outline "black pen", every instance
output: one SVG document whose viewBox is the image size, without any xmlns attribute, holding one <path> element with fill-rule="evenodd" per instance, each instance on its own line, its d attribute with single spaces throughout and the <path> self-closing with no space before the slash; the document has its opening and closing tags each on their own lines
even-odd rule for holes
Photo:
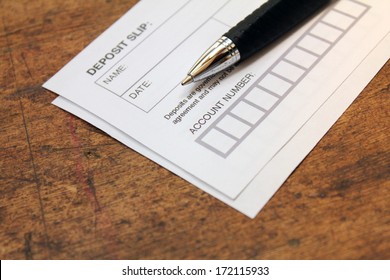
<svg viewBox="0 0 390 280">
<path fill-rule="evenodd" d="M 332 0 L 269 0 L 240 22 L 226 33 L 218 40 L 200 57 L 189 71 L 186 77 L 180 84 L 184 85 L 204 79 L 244 60 L 276 40 L 319 10 Z"/>
</svg>

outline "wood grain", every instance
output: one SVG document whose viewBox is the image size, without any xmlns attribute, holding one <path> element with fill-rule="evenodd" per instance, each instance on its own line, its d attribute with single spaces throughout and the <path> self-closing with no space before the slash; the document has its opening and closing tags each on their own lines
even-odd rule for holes
<svg viewBox="0 0 390 280">
<path fill-rule="evenodd" d="M 114 140 L 99 130 L 50 104 L 56 95 L 43 89 L 42 84 L 133 5 L 136 1 L 17 0 L 1 0 L 0 5 L 0 214 L 0 259 L 390 259 L 390 144 L 389 123 L 390 65 L 389 61 L 290 177 L 256 218 L 251 220 L 149 160 Z"/>
</svg>

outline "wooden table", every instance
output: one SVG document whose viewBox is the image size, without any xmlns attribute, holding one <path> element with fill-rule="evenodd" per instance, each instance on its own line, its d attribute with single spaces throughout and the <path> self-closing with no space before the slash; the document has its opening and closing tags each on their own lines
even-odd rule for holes
<svg viewBox="0 0 390 280">
<path fill-rule="evenodd" d="M 252 220 L 116 141 L 96 128 L 50 104 L 56 96 L 40 86 L 104 30 L 136 3 L 136 1 L 104 0 L 95 1 L 57 0 L 50 1 L 4 0 L 0 2 L 0 120 L 0 259 L 302 259 L 390 259 L 390 97 L 390 65 L 389 61 L 290 177 L 256 218 Z"/>
</svg>

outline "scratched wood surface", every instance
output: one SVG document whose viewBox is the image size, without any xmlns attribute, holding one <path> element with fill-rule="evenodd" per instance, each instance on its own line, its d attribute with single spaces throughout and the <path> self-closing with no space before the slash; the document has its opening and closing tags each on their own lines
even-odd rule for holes
<svg viewBox="0 0 390 280">
<path fill-rule="evenodd" d="M 257 217 L 251 220 L 118 142 L 92 126 L 50 104 L 56 95 L 43 89 L 42 84 L 133 5 L 137 1 L 105 0 L 92 1 L 60 0 L 0 0 L 0 259 L 299 259 L 390 259 L 390 98 L 390 63 L 388 62 L 350 107 L 290 177 Z"/>
</svg>

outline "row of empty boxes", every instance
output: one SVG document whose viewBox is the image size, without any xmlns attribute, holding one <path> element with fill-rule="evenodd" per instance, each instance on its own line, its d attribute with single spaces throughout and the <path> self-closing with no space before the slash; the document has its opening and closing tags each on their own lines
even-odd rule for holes
<svg viewBox="0 0 390 280">
<path fill-rule="evenodd" d="M 321 17 L 258 79 L 251 87 L 240 96 L 232 106 L 226 111 L 197 138 L 196 142 L 223 157 L 227 157 L 278 105 L 310 71 L 353 26 L 365 13 L 369 7 L 359 2 L 351 0 L 347 0 L 339 2 Z"/>
</svg>

